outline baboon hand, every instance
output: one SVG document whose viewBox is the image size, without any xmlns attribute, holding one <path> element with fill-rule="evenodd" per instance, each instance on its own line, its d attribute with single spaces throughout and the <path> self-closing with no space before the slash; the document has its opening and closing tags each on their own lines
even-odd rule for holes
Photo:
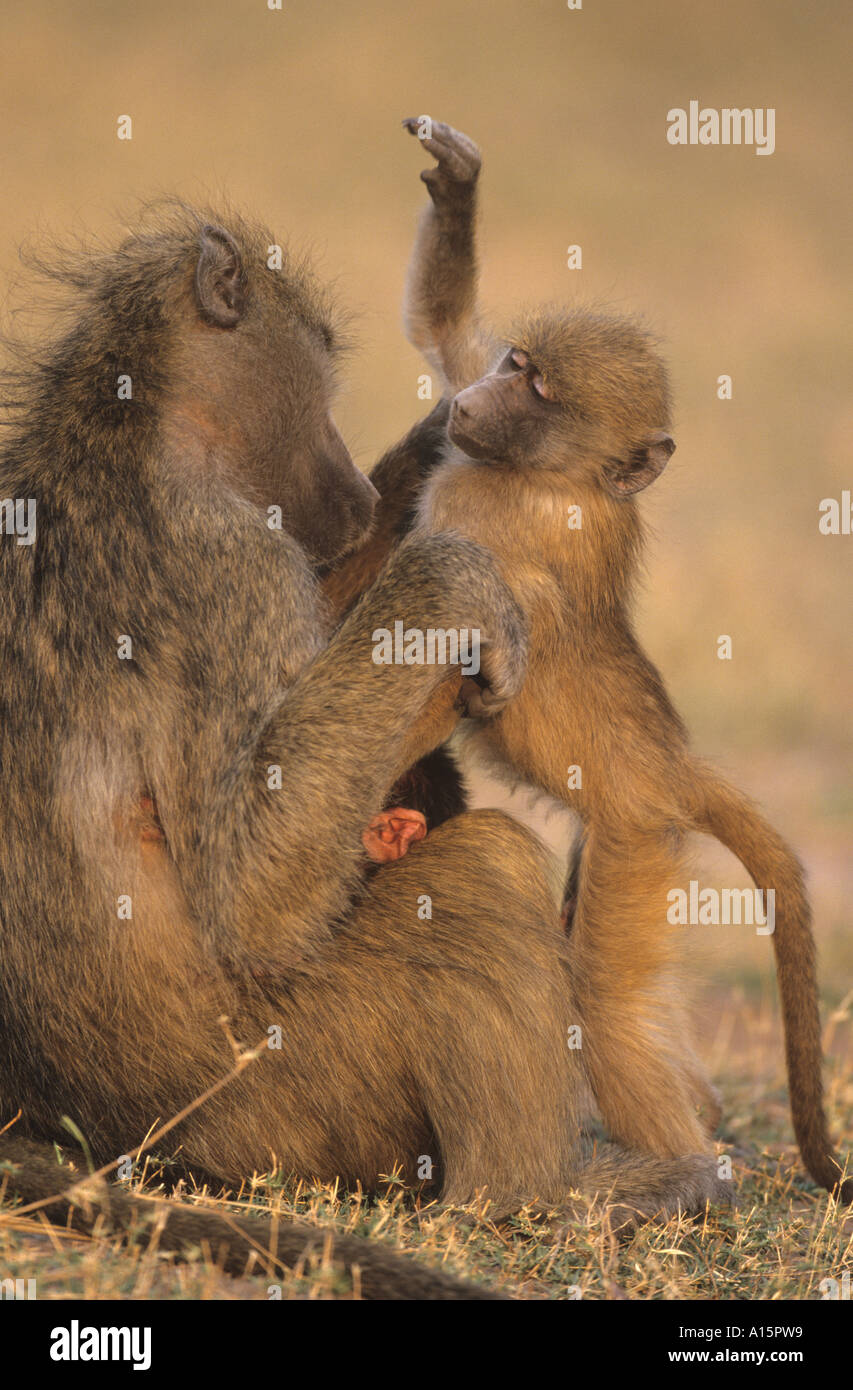
<svg viewBox="0 0 853 1390">
<path fill-rule="evenodd" d="M 501 575 L 491 550 L 452 531 L 426 535 L 416 532 L 400 546 L 372 592 L 378 598 L 386 586 L 394 592 L 397 612 L 401 615 L 417 611 L 424 615 L 419 622 L 456 639 L 457 650 L 449 658 L 445 649 L 444 664 L 458 665 L 465 679 L 465 697 L 461 700 L 467 711 L 480 717 L 493 715 L 520 692 L 526 673 L 528 638 L 526 617 Z"/>
<path fill-rule="evenodd" d="M 498 694 L 490 685 L 482 683 L 481 679 L 470 677 L 463 680 L 458 699 L 460 705 L 464 710 L 466 716 L 472 718 L 492 718 L 504 708 L 511 697 L 507 695 Z"/>
<path fill-rule="evenodd" d="M 481 157 L 479 149 L 471 139 L 443 122 L 431 120 L 427 117 L 412 117 L 403 121 L 404 128 L 419 138 L 424 146 L 436 159 L 437 165 L 422 172 L 421 177 L 435 203 L 456 200 L 471 193 L 476 183 L 481 167 Z"/>
</svg>

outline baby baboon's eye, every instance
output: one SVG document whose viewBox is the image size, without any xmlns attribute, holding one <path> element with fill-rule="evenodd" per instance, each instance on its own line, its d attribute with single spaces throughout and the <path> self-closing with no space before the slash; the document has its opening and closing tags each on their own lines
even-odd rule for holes
<svg viewBox="0 0 853 1390">
<path fill-rule="evenodd" d="M 529 358 L 526 353 L 519 349 L 511 349 L 509 356 L 509 361 L 511 366 L 517 370 L 523 370 L 529 365 Z"/>
</svg>

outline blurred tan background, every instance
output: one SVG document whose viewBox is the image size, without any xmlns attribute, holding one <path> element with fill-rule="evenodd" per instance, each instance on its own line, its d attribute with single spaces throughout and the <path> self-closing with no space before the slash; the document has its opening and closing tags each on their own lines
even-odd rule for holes
<svg viewBox="0 0 853 1390">
<path fill-rule="evenodd" d="M 826 996 L 837 1003 L 853 985 L 853 814 L 851 696 L 853 692 L 853 536 L 824 537 L 818 533 L 818 503 L 853 486 L 851 131 L 850 65 L 853 15 L 845 1 L 719 0 L 712 6 L 673 0 L 586 0 L 578 13 L 559 0 L 295 3 L 270 11 L 265 0 L 147 1 L 130 6 L 72 0 L 3 14 L 4 77 L 0 97 L 0 270 L 5 285 L 17 267 L 17 245 L 87 229 L 110 235 L 138 198 L 163 192 L 227 198 L 265 217 L 281 240 L 309 250 L 355 315 L 359 342 L 338 414 L 344 435 L 364 468 L 427 407 L 416 398 L 421 361 L 402 339 L 399 304 L 414 221 L 425 197 L 417 173 L 427 162 L 398 122 L 426 111 L 469 131 L 483 146 L 484 300 L 505 320 L 523 299 L 593 296 L 645 313 L 667 342 L 676 392 L 678 452 L 645 505 L 652 531 L 639 628 L 694 733 L 695 744 L 759 797 L 807 860 L 815 898 Z M 776 107 L 776 153 L 758 158 L 753 148 L 672 148 L 666 141 L 666 111 L 695 99 L 705 106 Z M 706 929 L 707 972 L 767 992 L 768 941 L 723 927 Z M 727 883 L 744 880 L 730 862 L 710 855 L 703 883 L 717 864 Z M 133 141 L 118 141 L 115 122 L 124 113 L 133 118 Z M 583 271 L 566 269 L 566 247 L 583 245 Z M 716 399 L 719 374 L 733 376 L 733 400 Z M 718 635 L 732 636 L 733 660 L 717 660 Z"/>
</svg>

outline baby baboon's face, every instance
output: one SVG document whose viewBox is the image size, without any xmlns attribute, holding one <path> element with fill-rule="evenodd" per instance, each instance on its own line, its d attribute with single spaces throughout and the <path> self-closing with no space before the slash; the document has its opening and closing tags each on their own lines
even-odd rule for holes
<svg viewBox="0 0 853 1390">
<path fill-rule="evenodd" d="M 669 413 L 667 374 L 647 335 L 630 320 L 572 311 L 534 314 L 520 327 L 518 340 L 489 374 L 457 395 L 452 404 L 448 430 L 451 440 L 470 457 L 500 464 L 557 471 L 574 480 L 595 484 L 615 496 L 626 496 L 648 485 L 662 470 L 675 446 L 666 429 Z"/>
<path fill-rule="evenodd" d="M 494 370 L 473 385 L 460 392 L 452 402 L 448 431 L 451 440 L 470 457 L 512 463 L 534 463 L 539 460 L 553 430 L 559 410 L 536 365 L 527 353 L 519 348 L 511 348 Z"/>
</svg>

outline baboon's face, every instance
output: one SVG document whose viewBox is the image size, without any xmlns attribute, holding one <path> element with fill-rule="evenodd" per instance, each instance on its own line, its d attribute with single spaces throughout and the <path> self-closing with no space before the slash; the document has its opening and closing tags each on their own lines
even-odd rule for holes
<svg viewBox="0 0 853 1390">
<path fill-rule="evenodd" d="M 265 333 L 247 352 L 253 383 L 246 382 L 246 408 L 241 421 L 242 449 L 241 488 L 263 508 L 280 505 L 284 528 L 300 542 L 316 566 L 327 564 L 349 551 L 365 536 L 372 522 L 378 495 L 368 478 L 354 464 L 333 417 L 335 380 L 329 351 L 306 326 L 289 324 L 277 333 Z"/>
<path fill-rule="evenodd" d="M 453 443 L 473 458 L 527 469 L 548 469 L 581 484 L 598 486 L 614 497 L 626 497 L 648 486 L 661 472 L 676 446 L 666 430 L 652 427 L 653 420 L 666 417 L 665 382 L 659 362 L 641 352 L 596 351 L 593 357 L 581 340 L 574 344 L 566 334 L 555 356 L 553 341 L 543 357 L 520 346 L 511 347 L 495 369 L 460 393 L 453 399 L 447 431 Z"/>
<path fill-rule="evenodd" d="M 473 385 L 458 393 L 452 402 L 448 431 L 451 440 L 470 457 L 512 463 L 530 463 L 538 461 L 556 427 L 559 407 L 551 396 L 536 365 L 524 350 L 512 347 L 495 369 Z"/>
<path fill-rule="evenodd" d="M 174 348 L 175 389 L 167 414 L 168 435 L 196 473 L 223 482 L 263 510 L 280 508 L 282 526 L 302 545 L 316 566 L 327 564 L 355 546 L 370 528 L 378 493 L 353 462 L 331 415 L 336 381 L 332 333 L 305 289 L 257 270 L 248 278 L 239 246 L 223 228 L 206 227 L 203 234 L 195 280 L 195 301 Z"/>
</svg>

